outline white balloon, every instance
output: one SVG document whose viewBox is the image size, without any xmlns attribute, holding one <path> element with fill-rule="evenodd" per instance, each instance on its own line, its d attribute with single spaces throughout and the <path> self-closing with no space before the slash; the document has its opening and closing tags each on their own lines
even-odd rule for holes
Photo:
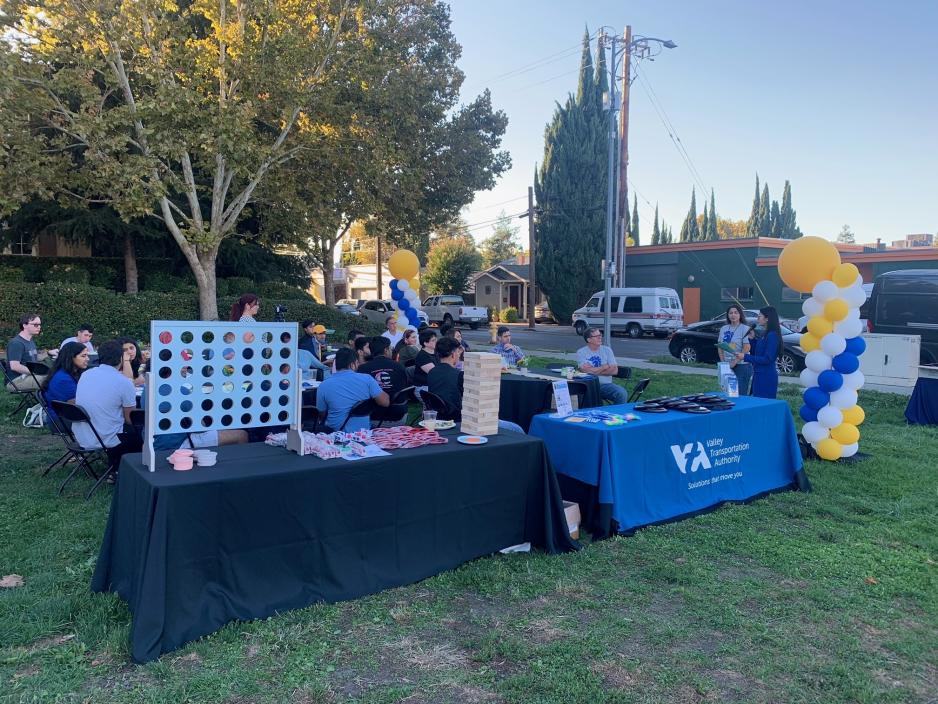
<svg viewBox="0 0 938 704">
<path fill-rule="evenodd" d="M 831 393 L 829 404 L 834 407 L 842 410 L 848 408 L 850 408 L 857 404 L 858 395 L 856 390 L 850 388 L 843 387 Z"/>
<path fill-rule="evenodd" d="M 798 323 L 799 330 L 796 332 L 802 332 L 806 329 L 808 321 L 811 319 L 806 315 L 799 318 Z"/>
<path fill-rule="evenodd" d="M 850 457 L 856 454 L 858 450 L 858 443 L 854 443 L 849 445 L 843 445 L 841 451 L 841 457 Z"/>
<path fill-rule="evenodd" d="M 838 297 L 840 293 L 840 290 L 833 281 L 827 280 L 822 280 L 815 285 L 812 292 L 814 298 L 823 303 Z"/>
<path fill-rule="evenodd" d="M 806 440 L 813 445 L 829 437 L 829 429 L 824 427 L 819 422 L 806 422 L 802 429 L 802 434 L 805 439 Z"/>
<path fill-rule="evenodd" d="M 846 339 L 835 331 L 826 335 L 822 338 L 820 343 L 821 349 L 826 355 L 833 357 L 845 351 L 846 347 Z"/>
<path fill-rule="evenodd" d="M 859 308 L 866 300 L 866 293 L 862 287 L 862 284 L 854 284 L 853 286 L 846 288 L 840 290 L 840 297 L 844 299 L 850 307 Z"/>
<path fill-rule="evenodd" d="M 827 405 L 818 411 L 818 423 L 822 426 L 829 429 L 834 428 L 842 424 L 843 420 L 843 416 L 841 410 L 830 405 Z"/>
<path fill-rule="evenodd" d="M 401 279 L 397 279 L 397 286 L 398 290 L 403 291 L 407 291 L 410 287 L 408 281 Z"/>
<path fill-rule="evenodd" d="M 818 373 L 831 368 L 832 360 L 830 356 L 819 350 L 815 350 L 808 353 L 805 358 L 805 362 L 806 368 Z"/>
<path fill-rule="evenodd" d="M 818 373 L 805 367 L 800 374 L 800 382 L 807 388 L 817 386 Z"/>
<path fill-rule="evenodd" d="M 860 319 L 847 316 L 849 317 L 834 324 L 834 333 L 842 336 L 847 339 L 859 336 L 865 331 L 864 326 Z"/>
<path fill-rule="evenodd" d="M 852 373 L 843 375 L 843 387 L 845 388 L 857 390 L 863 387 L 865 383 L 865 378 L 863 373 L 859 370 Z"/>
<path fill-rule="evenodd" d="M 418 296 L 417 292 L 412 289 L 405 290 L 405 297 L 410 301 L 414 302 L 418 302 Z"/>
<path fill-rule="evenodd" d="M 812 297 L 805 300 L 802 305 L 802 311 L 808 318 L 823 314 L 824 306 L 822 302 Z"/>
</svg>

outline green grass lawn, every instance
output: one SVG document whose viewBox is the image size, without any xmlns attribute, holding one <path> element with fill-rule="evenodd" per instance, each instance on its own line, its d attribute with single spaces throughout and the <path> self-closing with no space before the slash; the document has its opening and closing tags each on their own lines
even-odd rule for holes
<svg viewBox="0 0 938 704">
<path fill-rule="evenodd" d="M 25 586 L 0 590 L 0 701 L 21 702 L 419 702 L 823 702 L 934 702 L 938 688 L 938 429 L 906 427 L 902 414 L 907 398 L 863 391 L 860 402 L 868 412 L 860 448 L 872 456 L 856 464 L 808 463 L 814 493 L 786 493 L 592 545 L 569 555 L 520 554 L 483 558 L 423 582 L 350 602 L 315 606 L 262 621 L 235 624 L 145 667 L 128 660 L 129 612 L 115 595 L 91 595 L 89 583 L 108 511 L 110 489 L 85 502 L 86 481 L 75 482 L 62 498 L 54 494 L 62 473 L 42 479 L 38 474 L 60 451 L 51 438 L 5 417 L 12 407 L 7 395 L 0 396 L 0 574 L 22 574 Z M 641 371 L 652 379 L 651 396 L 710 389 L 711 378 Z M 796 410 L 795 387 L 782 386 L 784 396 Z"/>
</svg>

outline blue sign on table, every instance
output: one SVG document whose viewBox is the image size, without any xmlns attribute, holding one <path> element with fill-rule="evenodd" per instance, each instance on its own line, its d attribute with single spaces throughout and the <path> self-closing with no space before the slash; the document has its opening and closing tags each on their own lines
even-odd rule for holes
<svg viewBox="0 0 938 704">
<path fill-rule="evenodd" d="M 612 504 L 612 515 L 621 532 L 695 513 L 726 501 L 742 501 L 770 491 L 796 486 L 803 465 L 790 407 L 784 401 L 739 397 L 733 410 L 694 415 L 673 411 L 661 415 L 635 412 L 632 404 L 604 407 L 605 411 L 637 414 L 642 420 L 615 426 L 592 423 L 573 423 L 544 414 L 534 417 L 529 433 L 543 438 L 556 471 L 597 488 L 599 504 Z"/>
</svg>

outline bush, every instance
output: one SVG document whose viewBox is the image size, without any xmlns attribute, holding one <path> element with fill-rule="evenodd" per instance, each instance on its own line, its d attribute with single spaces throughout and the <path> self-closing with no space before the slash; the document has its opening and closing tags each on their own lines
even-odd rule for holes
<svg viewBox="0 0 938 704">
<path fill-rule="evenodd" d="M 0 281 L 13 282 L 21 282 L 25 281 L 25 276 L 22 269 L 13 267 L 0 267 Z"/>
<path fill-rule="evenodd" d="M 119 281 L 123 282 L 123 268 L 120 277 L 116 268 L 109 265 L 101 265 L 93 268 L 90 273 L 89 280 L 90 285 L 103 288 L 116 289 Z"/>
<path fill-rule="evenodd" d="M 192 286 L 189 282 L 182 278 L 165 272 L 154 271 L 146 274 L 140 286 L 141 290 L 157 292 L 170 292 L 188 288 Z"/>
<path fill-rule="evenodd" d="M 487 309 L 487 313 L 489 322 L 500 322 L 499 311 L 493 307 L 489 306 Z"/>
<path fill-rule="evenodd" d="M 501 322 L 510 323 L 515 323 L 519 321 L 519 315 L 518 310 L 514 307 L 510 306 L 502 310 L 500 315 L 501 319 Z"/>
<path fill-rule="evenodd" d="M 149 341 L 151 320 L 198 320 L 198 295 L 192 287 L 167 292 L 143 291 L 133 296 L 87 285 L 58 283 L 38 284 L 0 281 L 0 344 L 4 344 L 19 331 L 17 321 L 20 315 L 28 311 L 35 311 L 43 317 L 43 328 L 36 344 L 41 348 L 57 347 L 62 340 L 74 334 L 76 324 L 86 322 L 94 326 L 96 344 L 123 335 L 130 335 L 141 341 Z M 300 321 L 309 317 L 337 331 L 331 340 L 343 342 L 348 330 L 356 328 L 370 335 L 380 334 L 384 327 L 313 302 L 294 299 L 265 299 L 260 316 L 262 320 L 272 320 L 277 303 L 287 306 L 286 320 Z M 236 297 L 230 296 L 218 298 L 219 311 L 223 320 Z"/>
<path fill-rule="evenodd" d="M 246 293 L 253 293 L 257 294 L 257 289 L 259 285 L 251 279 L 246 277 L 230 277 L 226 279 L 227 285 L 227 294 L 236 299 Z"/>
<path fill-rule="evenodd" d="M 265 299 L 270 298 L 281 298 L 297 300 L 314 300 L 309 293 L 295 286 L 278 282 L 268 282 L 260 284 L 255 292 L 261 297 Z M 229 291 L 233 294 L 235 292 Z"/>
<path fill-rule="evenodd" d="M 93 285 L 121 290 L 125 288 L 123 259 L 119 257 L 38 257 L 14 255 L 0 255 L 0 270 L 9 267 L 22 270 L 24 281 L 38 283 L 53 282 L 51 269 L 66 264 L 75 266 L 88 272 L 89 282 Z M 173 273 L 174 263 L 171 259 L 151 257 L 137 257 L 137 265 L 141 279 L 145 279 L 150 272 Z M 0 280 L 5 280 L 0 274 Z"/>
<path fill-rule="evenodd" d="M 88 284 L 90 278 L 88 270 L 76 264 L 70 263 L 64 263 L 52 266 L 47 273 L 47 280 L 51 282 L 62 283 L 67 283 Z"/>
</svg>

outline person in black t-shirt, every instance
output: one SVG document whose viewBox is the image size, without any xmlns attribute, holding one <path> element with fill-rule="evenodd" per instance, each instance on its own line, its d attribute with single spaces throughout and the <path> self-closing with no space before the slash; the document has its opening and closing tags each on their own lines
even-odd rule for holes
<svg viewBox="0 0 938 704">
<path fill-rule="evenodd" d="M 407 378 L 405 370 L 402 365 L 391 360 L 388 355 L 390 343 L 388 339 L 382 336 L 371 338 L 370 344 L 371 360 L 359 366 L 357 371 L 372 376 L 378 384 L 392 399 L 396 393 L 407 386 Z"/>
<path fill-rule="evenodd" d="M 439 362 L 430 371 L 428 375 L 428 390 L 442 399 L 448 405 L 448 413 L 437 416 L 442 420 L 448 420 L 461 421 L 461 412 L 463 389 L 463 373 L 456 369 L 460 348 L 459 342 L 450 337 L 444 337 L 436 345 L 436 352 Z"/>
<path fill-rule="evenodd" d="M 435 330 L 426 328 L 419 331 L 418 338 L 422 350 L 416 355 L 413 382 L 416 387 L 427 387 L 427 375 L 439 361 L 435 354 L 435 349 L 437 342 L 437 334 Z"/>
</svg>

